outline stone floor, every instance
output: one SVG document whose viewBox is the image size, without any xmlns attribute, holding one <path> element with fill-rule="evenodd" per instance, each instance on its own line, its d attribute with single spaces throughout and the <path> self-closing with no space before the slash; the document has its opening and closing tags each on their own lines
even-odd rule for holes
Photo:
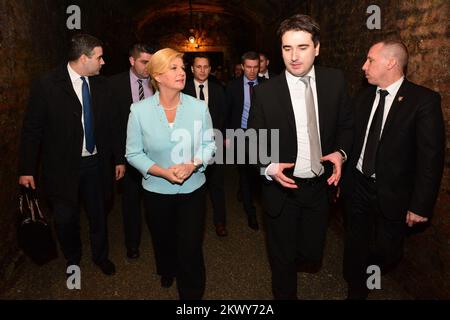
<svg viewBox="0 0 450 320">
<path fill-rule="evenodd" d="M 138 300 L 147 299 L 178 299 L 175 285 L 168 289 L 161 288 L 155 270 L 152 247 L 148 230 L 144 229 L 141 247 L 141 258 L 131 264 L 125 258 L 121 218 L 121 214 L 117 204 L 109 216 L 110 248 L 110 256 L 116 265 L 117 273 L 113 277 L 104 276 L 90 260 L 86 219 L 82 219 L 82 234 L 84 252 L 81 268 L 81 290 L 69 290 L 66 285 L 65 262 L 62 256 L 41 268 L 27 260 L 20 269 L 14 286 L 6 289 L 0 297 L 7 300 L 18 299 L 130 299 Z M 245 215 L 241 204 L 236 200 L 237 176 L 233 168 L 228 168 L 226 178 L 229 237 L 218 238 L 213 230 L 212 215 L 209 203 L 205 234 L 204 249 L 207 277 L 206 290 L 204 298 L 210 300 L 261 300 L 272 299 L 270 277 L 270 270 L 265 245 L 265 236 L 264 229 L 256 232 L 247 227 Z M 333 215 L 330 222 L 322 270 L 315 274 L 298 273 L 298 291 L 300 299 L 313 300 L 340 300 L 345 298 L 346 288 L 341 269 L 343 244 L 342 232 Z M 370 299 L 381 300 L 400 300 L 413 299 L 397 283 L 388 277 L 382 277 L 382 289 L 371 292 Z M 262 220 L 260 207 L 258 209 L 260 225 Z"/>
</svg>

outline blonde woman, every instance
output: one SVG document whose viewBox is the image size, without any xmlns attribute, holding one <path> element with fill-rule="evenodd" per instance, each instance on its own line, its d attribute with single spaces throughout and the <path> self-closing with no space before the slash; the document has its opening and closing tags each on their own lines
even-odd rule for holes
<svg viewBox="0 0 450 320">
<path fill-rule="evenodd" d="M 205 178 L 204 171 L 208 162 L 212 159 L 215 149 L 211 118 L 205 102 L 186 95 L 181 92 L 185 85 L 186 76 L 183 61 L 183 54 L 169 48 L 156 51 L 148 66 L 149 72 L 156 91 L 155 95 L 132 105 L 127 128 L 126 158 L 131 165 L 143 174 L 142 184 L 144 189 L 144 203 L 147 221 L 153 242 L 157 269 L 163 287 L 170 287 L 176 277 L 179 299 L 202 299 L 205 286 L 205 270 L 202 247 L 205 211 Z"/>
</svg>

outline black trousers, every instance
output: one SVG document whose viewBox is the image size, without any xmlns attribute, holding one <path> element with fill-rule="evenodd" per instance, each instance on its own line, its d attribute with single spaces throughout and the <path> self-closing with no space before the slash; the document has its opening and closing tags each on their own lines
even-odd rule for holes
<svg viewBox="0 0 450 320">
<path fill-rule="evenodd" d="M 127 164 L 125 175 L 122 182 L 122 204 L 123 224 L 125 240 L 125 245 L 127 249 L 138 249 L 141 241 L 142 220 L 141 215 L 141 201 L 143 193 L 142 180 L 142 174 L 133 167 Z"/>
<path fill-rule="evenodd" d="M 297 268 L 300 263 L 307 263 L 320 265 L 322 260 L 324 246 L 326 235 L 329 207 L 325 178 L 313 185 L 299 184 L 298 190 L 287 190 L 288 194 L 282 210 L 278 216 L 272 217 L 265 213 L 268 249 L 272 273 L 272 287 L 274 298 L 286 300 L 291 299 L 297 299 Z"/>
<path fill-rule="evenodd" d="M 203 186 L 192 193 L 169 195 L 144 191 L 144 204 L 146 212 L 146 217 L 154 248 L 157 272 L 160 276 L 175 276 L 180 299 L 201 299 L 204 293 L 206 279 L 202 245 L 204 232 L 205 218 L 205 204 L 206 194 L 205 187 Z"/>
<path fill-rule="evenodd" d="M 234 139 L 234 160 L 238 171 L 239 177 L 239 191 L 242 197 L 243 206 L 246 214 L 248 216 L 256 215 L 256 208 L 254 204 L 254 199 L 256 188 L 260 178 L 257 171 L 254 167 L 250 162 L 249 149 L 250 140 L 247 136 L 243 141 L 244 145 L 243 147 L 238 145 L 238 142 L 242 142 L 236 137 Z M 244 132 L 247 130 L 243 128 Z M 243 152 L 245 154 L 239 154 Z"/>
<path fill-rule="evenodd" d="M 368 266 L 372 265 L 376 265 L 380 267 L 382 273 L 386 273 L 400 261 L 403 253 L 403 244 L 406 232 L 406 224 L 404 219 L 398 220 L 392 220 L 386 219 L 380 209 L 377 199 L 377 189 L 376 182 L 372 179 L 366 177 L 358 171 L 355 174 L 355 190 L 346 201 L 346 218 L 345 225 L 346 229 L 345 238 L 343 271 L 345 280 L 354 291 L 358 290 L 363 292 L 367 290 L 366 281 L 369 276 L 366 271 Z"/>
<path fill-rule="evenodd" d="M 205 173 L 207 186 L 212 204 L 213 208 L 213 220 L 214 224 L 226 224 L 226 206 L 224 184 L 224 165 L 220 164 L 212 164 L 207 167 Z"/>
<path fill-rule="evenodd" d="M 98 264 L 102 262 L 108 258 L 107 224 L 104 206 L 104 197 L 98 156 L 94 155 L 89 157 L 83 157 L 81 161 L 79 172 L 79 194 L 81 201 L 85 208 L 88 217 L 90 241 L 92 260 Z M 56 233 L 63 253 L 67 261 L 72 264 L 79 264 L 82 254 L 82 246 L 80 236 L 80 208 L 76 205 L 72 205 L 58 199 L 52 198 L 50 201 L 53 209 Z"/>
</svg>

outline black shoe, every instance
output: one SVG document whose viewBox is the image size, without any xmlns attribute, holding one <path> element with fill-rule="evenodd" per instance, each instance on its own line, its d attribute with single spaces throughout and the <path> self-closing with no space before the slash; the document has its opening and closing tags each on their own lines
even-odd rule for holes
<svg viewBox="0 0 450 320">
<path fill-rule="evenodd" d="M 97 265 L 105 275 L 114 275 L 116 271 L 115 269 L 115 265 L 108 259 L 107 259 L 102 262 L 97 264 Z"/>
<path fill-rule="evenodd" d="M 257 220 L 256 215 L 249 215 L 248 218 L 248 226 L 252 229 L 256 231 L 259 230 L 259 226 Z"/>
<path fill-rule="evenodd" d="M 139 258 L 140 257 L 140 253 L 138 248 L 129 248 L 131 249 L 127 249 L 127 255 L 128 259 L 130 259 L 134 260 Z"/>
<path fill-rule="evenodd" d="M 165 288 L 169 288 L 173 285 L 174 279 L 174 277 L 172 276 L 161 276 L 161 287 Z"/>
</svg>

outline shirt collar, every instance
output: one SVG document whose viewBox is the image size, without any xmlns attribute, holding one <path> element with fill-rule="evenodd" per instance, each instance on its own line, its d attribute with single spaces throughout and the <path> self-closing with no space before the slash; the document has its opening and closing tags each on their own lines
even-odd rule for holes
<svg viewBox="0 0 450 320">
<path fill-rule="evenodd" d="M 204 88 L 208 87 L 208 79 L 207 79 L 202 83 L 198 82 L 194 77 L 194 81 L 195 87 L 197 87 L 201 84 L 205 85 L 204 86 Z"/>
<path fill-rule="evenodd" d="M 258 76 L 268 78 L 269 77 L 269 73 L 267 69 L 265 73 L 259 73 Z"/>
<path fill-rule="evenodd" d="M 388 91 L 389 95 L 395 97 L 400 87 L 403 82 L 405 77 L 403 75 L 402 77 L 384 89 L 382 89 L 379 87 L 377 87 L 377 93 L 378 91 L 379 90 L 384 90 Z"/>
<path fill-rule="evenodd" d="M 72 83 L 78 80 L 81 80 L 79 79 L 83 76 L 79 75 L 75 70 L 74 71 L 70 65 L 70 63 L 68 63 L 67 66 L 68 71 L 70 78 L 72 82 Z M 87 76 L 86 78 L 88 78 Z"/>
<path fill-rule="evenodd" d="M 134 82 L 138 82 L 136 81 L 141 80 L 145 83 L 147 83 L 149 80 L 149 78 L 144 78 L 142 79 L 136 76 L 136 75 L 132 70 L 130 67 L 130 79 Z"/>
<path fill-rule="evenodd" d="M 244 81 L 244 85 L 247 85 L 250 80 L 244 75 L 243 77 Z M 250 82 L 253 82 L 253 85 L 257 85 L 258 83 L 258 78 L 255 79 Z"/>
<path fill-rule="evenodd" d="M 302 77 L 298 77 L 293 75 L 289 72 L 286 70 L 285 72 L 287 81 L 289 85 L 290 84 L 292 85 L 298 83 Z M 308 76 L 315 81 L 315 69 L 314 64 L 311 69 L 306 75 L 307 76 Z"/>
</svg>

